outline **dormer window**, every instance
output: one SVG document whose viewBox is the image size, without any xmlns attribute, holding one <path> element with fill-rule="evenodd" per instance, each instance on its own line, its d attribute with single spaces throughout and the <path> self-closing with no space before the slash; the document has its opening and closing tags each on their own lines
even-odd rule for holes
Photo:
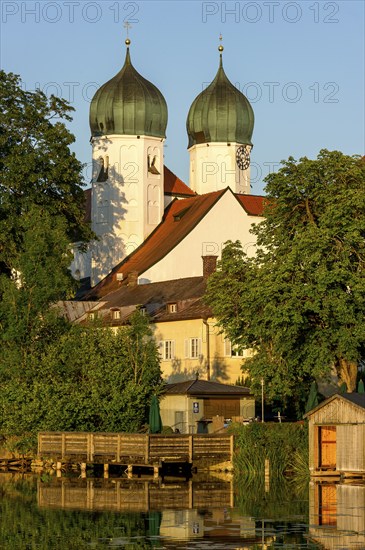
<svg viewBox="0 0 365 550">
<path fill-rule="evenodd" d="M 177 311 L 177 303 L 171 303 L 167 305 L 167 309 L 168 313 L 176 313 Z"/>
<path fill-rule="evenodd" d="M 112 309 L 111 311 L 113 320 L 117 320 L 121 319 L 121 313 L 120 309 Z"/>
</svg>

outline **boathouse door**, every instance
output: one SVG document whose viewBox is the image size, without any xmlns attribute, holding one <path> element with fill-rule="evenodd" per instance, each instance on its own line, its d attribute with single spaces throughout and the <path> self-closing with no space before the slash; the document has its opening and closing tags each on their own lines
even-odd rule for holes
<svg viewBox="0 0 365 550">
<path fill-rule="evenodd" d="M 319 426 L 319 468 L 336 468 L 336 426 Z"/>
</svg>

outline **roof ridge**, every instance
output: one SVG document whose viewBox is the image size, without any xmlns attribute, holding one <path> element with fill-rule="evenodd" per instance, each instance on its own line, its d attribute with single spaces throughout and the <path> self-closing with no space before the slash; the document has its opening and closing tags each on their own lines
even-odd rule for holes
<svg viewBox="0 0 365 550">
<path fill-rule="evenodd" d="M 186 391 L 188 392 L 193 385 L 198 381 L 196 380 L 200 380 L 198 379 L 194 379 L 191 383 L 187 388 Z"/>
<path fill-rule="evenodd" d="M 167 207 L 164 213 L 162 220 L 140 245 L 129 255 L 120 262 L 84 297 L 86 298 L 94 295 L 102 297 L 97 293 L 109 284 L 113 284 L 113 276 L 121 270 L 122 266 L 133 260 L 140 251 L 149 244 L 159 231 L 163 228 L 163 224 L 168 222 L 174 215 L 174 207 L 179 206 L 180 213 L 186 207 L 188 207 L 193 219 L 185 225 L 184 222 L 177 222 L 182 228 L 177 237 L 175 242 L 171 243 L 170 248 L 157 258 L 148 260 L 146 265 L 135 269 L 140 274 L 151 268 L 179 245 L 182 240 L 198 225 L 218 202 L 229 188 L 227 188 L 202 195 L 198 195 L 179 200 L 175 198 Z M 189 218 L 188 214 L 184 219 Z M 136 262 L 138 262 L 138 256 Z M 132 265 L 132 271 L 134 266 Z"/>
</svg>

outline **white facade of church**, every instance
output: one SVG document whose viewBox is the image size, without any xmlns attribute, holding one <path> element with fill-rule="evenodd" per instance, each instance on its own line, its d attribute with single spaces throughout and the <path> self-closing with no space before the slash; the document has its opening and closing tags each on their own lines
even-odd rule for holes
<svg viewBox="0 0 365 550">
<path fill-rule="evenodd" d="M 99 283 L 119 263 L 137 249 L 160 224 L 164 214 L 164 185 L 163 146 L 167 121 L 167 107 L 161 92 L 135 70 L 130 60 L 129 47 L 130 41 L 126 40 L 127 52 L 125 63 L 120 72 L 97 91 L 91 103 L 90 118 L 93 171 L 91 198 L 91 226 L 98 239 L 91 244 L 87 253 L 81 254 L 76 251 L 72 269 L 81 280 L 90 277 L 91 288 Z M 255 242 L 249 228 L 261 218 L 245 215 L 234 194 L 250 194 L 250 154 L 252 147 L 251 138 L 254 122 L 252 109 L 246 97 L 230 83 L 224 72 L 222 62 L 222 47 L 220 47 L 220 63 L 217 75 L 209 87 L 196 97 L 188 114 L 187 129 L 189 137 L 190 169 L 190 187 L 198 196 L 230 188 L 196 226 L 160 261 L 139 275 L 139 283 L 145 283 L 201 275 L 201 257 L 205 255 L 220 256 L 224 241 L 239 239 L 250 254 L 254 252 Z"/>
</svg>

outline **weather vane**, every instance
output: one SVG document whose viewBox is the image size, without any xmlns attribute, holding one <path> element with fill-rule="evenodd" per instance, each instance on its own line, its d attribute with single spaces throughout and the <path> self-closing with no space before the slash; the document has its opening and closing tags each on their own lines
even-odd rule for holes
<svg viewBox="0 0 365 550">
<path fill-rule="evenodd" d="M 128 20 L 124 23 L 124 27 L 126 28 L 127 39 L 126 37 L 125 43 L 128 47 L 129 46 L 131 42 L 129 38 L 129 29 L 132 27 Z"/>
</svg>

